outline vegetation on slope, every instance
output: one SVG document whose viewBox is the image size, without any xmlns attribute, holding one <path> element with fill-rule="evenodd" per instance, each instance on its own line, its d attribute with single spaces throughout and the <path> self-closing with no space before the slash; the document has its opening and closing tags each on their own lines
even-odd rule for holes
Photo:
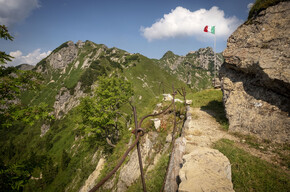
<svg viewBox="0 0 290 192">
<path fill-rule="evenodd" d="M 163 68 L 168 72 L 173 75 L 177 75 L 179 79 L 186 83 L 188 87 L 189 87 L 195 91 L 198 91 L 212 87 L 212 79 L 214 76 L 214 54 L 213 50 L 209 47 L 205 48 L 202 48 L 197 51 L 188 53 L 186 56 L 182 56 L 176 55 L 171 51 L 166 52 L 162 58 L 156 62 Z M 223 60 L 222 54 L 216 53 L 217 63 L 221 63 Z"/>
<path fill-rule="evenodd" d="M 134 126 L 131 107 L 127 104 L 118 106 L 118 115 L 122 113 L 122 117 L 118 116 L 118 130 L 113 131 L 118 138 L 110 138 L 115 148 L 99 141 L 100 137 L 91 139 L 84 137 L 84 130 L 91 132 L 99 132 L 103 127 L 99 129 L 104 119 L 108 120 L 106 125 L 113 125 L 117 116 L 109 114 L 110 118 L 106 118 L 95 111 L 106 107 L 102 101 L 97 100 L 90 103 L 96 103 L 97 110 L 93 107 L 89 109 L 93 112 L 87 119 L 88 121 L 95 120 L 90 125 L 86 124 L 81 113 L 83 105 L 74 108 L 62 118 L 49 120 L 45 119 L 33 120 L 34 124 L 29 126 L 18 122 L 12 130 L 0 130 L 1 138 L 0 156 L 3 161 L 1 165 L 6 169 L 13 163 L 24 165 L 25 169 L 18 168 L 11 171 L 21 171 L 20 177 L 25 176 L 27 170 L 31 171 L 23 184 L 25 191 L 78 191 L 94 168 L 101 157 L 106 157 L 106 163 L 103 175 L 114 165 L 127 147 L 131 134 L 128 128 Z M 44 59 L 36 65 L 42 71 L 44 78 L 43 87 L 39 90 L 22 91 L 21 100 L 24 107 L 34 107 L 39 105 L 43 102 L 47 103 L 46 110 L 51 110 L 55 103 L 56 97 L 68 92 L 72 98 L 75 94 L 77 85 L 81 85 L 80 90 L 91 96 L 93 101 L 92 87 L 99 87 L 102 80 L 106 80 L 113 76 L 121 77 L 131 84 L 135 95 L 131 101 L 137 108 L 138 117 L 151 113 L 157 104 L 161 102 L 163 93 L 172 93 L 172 84 L 176 88 L 185 87 L 188 93 L 192 92 L 180 77 L 184 75 L 170 73 L 161 68 L 158 61 L 147 58 L 139 54 L 131 54 L 116 48 L 110 48 L 87 41 L 78 50 L 76 59 L 67 65 L 65 69 L 55 69 Z M 158 188 L 165 173 L 161 172 L 168 162 L 168 154 L 164 153 L 160 161 L 154 169 L 148 172 L 148 177 L 156 179 L 149 181 L 148 187 L 153 190 Z M 198 72 L 196 90 L 210 86 L 210 78 L 207 71 L 189 63 L 185 64 L 188 70 L 194 70 Z M 165 118 L 169 122 L 162 124 L 163 131 L 158 132 L 157 146 L 158 150 L 164 146 L 165 138 L 172 128 L 172 113 Z M 145 131 L 155 131 L 151 120 L 146 120 L 144 124 Z M 42 125 L 48 126 L 49 130 L 44 136 L 40 137 Z M 68 46 L 66 42 L 53 51 L 51 55 Z M 181 103 L 177 110 L 179 115 L 185 113 Z M 112 136 L 112 132 L 102 130 L 108 136 Z M 167 57 L 175 57 L 173 53 L 168 52 Z M 32 159 L 37 159 L 39 163 L 35 163 Z M 189 55 L 191 60 L 195 57 Z M 30 164 L 30 169 L 25 166 Z M 100 91 L 96 95 L 102 95 Z M 182 124 L 181 118 L 178 124 Z M 121 87 L 116 85 L 116 89 Z"/>
<path fill-rule="evenodd" d="M 125 129 L 120 129 L 119 137 L 119 141 L 116 146 L 117 150 L 93 139 L 87 139 L 82 137 L 82 127 L 84 127 L 84 123 L 80 113 L 81 109 L 80 106 L 71 110 L 67 115 L 60 119 L 54 119 L 50 121 L 45 120 L 35 121 L 34 125 L 28 126 L 21 124 L 17 124 L 13 129 L 7 130 L 1 130 L 0 155 L 3 161 L 0 165 L 7 170 L 11 170 L 13 173 L 17 171 L 25 191 L 78 191 L 93 170 L 101 156 L 106 156 L 108 162 L 114 162 L 119 158 L 119 154 L 126 149 L 127 143 L 131 135 L 125 120 L 121 118 L 119 124 Z M 138 113 L 138 117 L 152 112 L 157 103 L 161 100 L 160 94 L 164 92 L 170 93 L 173 81 L 176 86 L 186 86 L 183 82 L 179 81 L 176 77 L 163 71 L 151 60 L 139 54 L 129 54 L 124 51 L 115 48 L 109 49 L 102 45 L 98 45 L 90 42 L 86 42 L 82 49 L 80 49 L 76 60 L 69 64 L 64 71 L 55 70 L 44 59 L 37 65 L 42 67 L 44 73 L 44 86 L 39 90 L 31 90 L 22 94 L 22 103 L 26 106 L 34 107 L 45 101 L 51 108 L 54 104 L 56 94 L 62 94 L 58 92 L 63 86 L 69 90 L 71 95 L 74 94 L 75 87 L 78 82 L 82 82 L 82 89 L 89 93 L 93 83 L 98 82 L 101 75 L 110 76 L 114 74 L 120 77 L 123 77 L 132 83 L 134 91 L 136 92 L 133 104 L 137 106 Z M 120 109 L 125 115 L 130 117 L 131 121 L 130 127 L 133 127 L 132 112 L 129 106 L 122 106 Z M 39 137 L 41 133 L 40 129 L 44 124 L 49 125 L 50 129 L 43 137 Z M 14 167 L 9 168 L 12 162 L 25 166 L 25 169 Z M 145 122 L 144 128 L 152 129 L 152 123 L 150 120 Z M 86 61 L 86 60 L 93 63 L 87 68 L 82 67 Z M 29 169 L 29 173 L 24 181 L 23 179 L 28 169 L 27 164 L 34 166 Z M 30 159 L 37 159 L 40 163 L 35 163 Z M 121 59 L 121 63 L 116 62 L 116 59 Z M 59 50 L 67 46 L 61 45 Z M 19 188 L 15 191 L 23 189 Z"/>
<path fill-rule="evenodd" d="M 256 191 L 258 192 L 273 191 L 286 192 L 289 190 L 290 186 L 289 176 L 278 167 L 271 164 L 251 155 L 243 150 L 235 146 L 234 142 L 226 139 L 223 139 L 215 143 L 214 147 L 220 151 L 229 158 L 231 164 L 232 172 L 232 179 L 235 191 L 240 192 Z"/>
<path fill-rule="evenodd" d="M 192 101 L 192 107 L 200 108 L 203 110 L 211 112 L 211 113 L 215 119 L 219 122 L 224 130 L 228 130 L 229 125 L 228 121 L 223 104 L 222 97 L 223 97 L 222 92 L 221 90 L 213 89 L 208 89 L 199 92 L 193 93 L 188 94 L 187 99 L 191 99 Z"/>
<path fill-rule="evenodd" d="M 133 96 L 133 92 L 130 83 L 119 77 L 113 77 L 100 77 L 98 81 L 98 85 L 94 91 L 93 96 L 89 97 L 82 98 L 80 106 L 83 123 L 82 131 L 85 132 L 85 136 L 89 137 L 91 139 L 95 140 L 95 143 L 99 143 L 105 146 L 106 140 L 109 145 L 114 147 L 114 144 L 118 142 L 120 134 L 125 128 L 122 124 L 125 120 L 125 124 L 130 118 L 130 116 L 127 116 L 121 109 L 125 104 L 129 103 L 129 99 Z"/>
<path fill-rule="evenodd" d="M 266 9 L 271 6 L 273 6 L 281 2 L 288 1 L 290 0 L 256 0 L 250 11 L 248 16 L 248 20 L 250 20 L 250 19 L 255 17 L 262 11 Z"/>
<path fill-rule="evenodd" d="M 24 186 L 30 179 L 34 170 L 43 167 L 44 165 L 49 159 L 40 155 L 38 155 L 34 152 L 23 154 L 22 148 L 26 143 L 21 140 L 14 140 L 14 138 L 21 133 L 25 127 L 29 127 L 39 123 L 40 120 L 48 120 L 47 117 L 52 117 L 49 114 L 49 109 L 45 103 L 41 103 L 37 106 L 26 106 L 21 104 L 20 100 L 20 96 L 22 92 L 28 89 L 35 89 L 39 88 L 39 84 L 42 83 L 41 75 L 31 71 L 20 71 L 13 67 L 7 67 L 0 66 L 0 143 L 0 191 L 22 191 Z M 0 38 L 12 40 L 13 38 L 8 32 L 7 27 L 0 25 Z M 12 57 L 0 51 L 0 64 L 4 64 L 8 61 L 11 61 Z M 21 156 L 25 156 L 25 158 L 21 158 Z"/>
</svg>

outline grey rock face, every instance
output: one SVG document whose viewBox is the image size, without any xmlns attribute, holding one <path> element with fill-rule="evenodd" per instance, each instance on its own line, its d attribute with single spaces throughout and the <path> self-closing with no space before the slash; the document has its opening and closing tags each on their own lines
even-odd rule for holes
<svg viewBox="0 0 290 192">
<path fill-rule="evenodd" d="M 212 48 L 208 47 L 209 48 L 202 48 L 195 52 L 197 55 L 197 60 L 202 68 L 207 69 L 208 71 L 210 63 L 210 62 L 214 62 L 214 52 Z M 222 63 L 222 57 L 220 55 L 216 55 L 217 58 L 216 59 L 217 70 L 219 69 Z"/>
<path fill-rule="evenodd" d="M 74 89 L 74 93 L 72 96 L 67 88 L 63 87 L 60 90 L 58 96 L 57 94 L 55 98 L 54 109 L 54 113 L 56 118 L 59 119 L 64 115 L 68 113 L 72 108 L 78 105 L 79 105 L 80 102 L 79 98 L 84 97 L 85 95 L 81 89 L 81 84 L 79 81 L 77 85 Z"/>
<path fill-rule="evenodd" d="M 290 134 L 290 120 L 289 116 L 290 108 L 290 28 L 290 2 L 282 2 L 275 6 L 270 7 L 263 11 L 255 18 L 239 27 L 229 38 L 227 48 L 223 53 L 225 61 L 220 71 L 222 87 L 224 98 L 223 98 L 230 125 L 228 130 L 254 134 L 259 137 L 277 142 L 288 142 Z"/>
<path fill-rule="evenodd" d="M 209 66 L 212 61 L 213 64 L 214 60 L 214 52 L 212 48 L 210 47 L 206 47 L 208 48 L 200 48 L 199 50 L 190 52 L 185 56 L 180 56 L 176 55 L 170 51 L 165 54 L 161 60 L 165 60 L 167 64 L 171 70 L 175 70 L 183 64 L 187 65 L 192 64 L 190 65 L 195 65 L 207 70 L 210 68 Z M 219 69 L 222 64 L 223 60 L 222 55 L 216 54 L 216 59 L 217 69 Z"/>
<path fill-rule="evenodd" d="M 86 44 L 80 40 L 78 40 L 76 44 L 76 46 L 79 48 L 81 48 Z"/>
<path fill-rule="evenodd" d="M 198 147 L 190 153 L 183 156 L 184 161 L 185 161 L 184 165 L 180 170 L 180 175 L 181 183 L 179 187 L 178 191 L 183 192 L 198 192 L 207 191 L 205 192 L 215 191 L 234 192 L 233 187 L 231 180 L 231 165 L 229 161 L 226 156 L 225 156 L 217 150 L 204 147 Z"/>
<path fill-rule="evenodd" d="M 21 64 L 15 67 L 20 70 L 27 71 L 32 70 L 35 66 L 27 64 Z"/>
<path fill-rule="evenodd" d="M 182 56 L 176 55 L 173 52 L 169 51 L 160 59 L 159 64 L 166 70 L 173 74 L 178 74 L 179 79 L 184 82 L 188 85 L 193 88 L 202 89 L 211 87 L 211 79 L 214 73 L 214 62 L 215 58 L 213 49 L 209 47 L 205 48 L 202 48 L 196 51 L 189 52 L 186 56 Z M 223 57 L 220 53 L 216 55 L 216 73 L 220 67 L 223 62 Z"/>
<path fill-rule="evenodd" d="M 53 69 L 61 69 L 61 70 L 65 69 L 67 65 L 73 61 L 77 57 L 78 49 L 72 41 L 68 41 L 70 42 L 67 42 L 67 47 L 64 47 L 57 52 L 56 53 L 52 53 L 47 59 L 47 61 Z"/>
<path fill-rule="evenodd" d="M 132 185 L 140 176 L 140 170 L 138 160 L 137 148 L 130 154 L 130 159 L 127 164 L 124 165 L 121 170 L 120 173 L 117 185 L 117 192 L 121 192 L 126 191 L 128 187 Z M 141 152 L 143 167 L 147 166 L 149 164 L 147 163 L 146 159 L 151 157 L 151 159 L 154 152 L 154 143 L 157 136 L 158 136 L 157 133 L 151 132 L 150 134 L 146 134 L 144 139 L 144 143 L 141 146 Z"/>
<path fill-rule="evenodd" d="M 49 132 L 50 126 L 50 125 L 43 124 L 41 127 L 41 133 L 40 137 L 43 137 L 45 135 L 48 130 Z"/>
</svg>

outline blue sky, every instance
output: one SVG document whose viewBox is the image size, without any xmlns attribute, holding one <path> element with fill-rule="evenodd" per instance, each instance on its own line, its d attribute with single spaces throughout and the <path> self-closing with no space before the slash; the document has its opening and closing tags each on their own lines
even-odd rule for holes
<svg viewBox="0 0 290 192">
<path fill-rule="evenodd" d="M 99 44 L 104 44 L 110 47 L 116 47 L 127 51 L 131 53 L 140 53 L 150 58 L 160 59 L 166 51 L 170 50 L 179 55 L 185 55 L 190 51 L 209 46 L 213 47 L 213 35 L 202 32 L 205 25 L 216 25 L 217 52 L 223 51 L 226 47 L 226 43 L 227 39 L 230 35 L 239 25 L 245 21 L 248 15 L 248 7 L 254 0 L 160 0 L 86 0 L 0 0 L 0 24 L 5 24 L 8 28 L 11 34 L 15 37 L 14 41 L 10 41 L 0 40 L 0 50 L 9 53 L 15 57 L 14 61 L 9 65 L 16 65 L 22 63 L 36 64 L 40 60 L 61 44 L 69 40 L 76 42 L 80 40 L 84 41 L 89 40 Z"/>
</svg>

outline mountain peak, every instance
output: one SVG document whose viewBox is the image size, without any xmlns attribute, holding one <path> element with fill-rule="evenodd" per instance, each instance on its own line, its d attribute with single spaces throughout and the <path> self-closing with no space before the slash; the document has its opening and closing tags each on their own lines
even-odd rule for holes
<svg viewBox="0 0 290 192">
<path fill-rule="evenodd" d="M 15 67 L 17 68 L 17 69 L 25 71 L 32 70 L 35 66 L 27 64 L 21 64 Z"/>
<path fill-rule="evenodd" d="M 176 54 L 175 54 L 171 51 L 167 51 L 163 56 L 161 59 L 166 59 L 171 58 L 177 56 Z"/>
</svg>

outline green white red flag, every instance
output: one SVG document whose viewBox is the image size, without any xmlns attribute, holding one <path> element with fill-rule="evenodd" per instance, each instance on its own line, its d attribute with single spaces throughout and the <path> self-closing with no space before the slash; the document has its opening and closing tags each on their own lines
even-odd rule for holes
<svg viewBox="0 0 290 192">
<path fill-rule="evenodd" d="M 209 33 L 215 34 L 215 26 L 205 26 L 204 31 L 205 32 L 211 32 Z"/>
</svg>

